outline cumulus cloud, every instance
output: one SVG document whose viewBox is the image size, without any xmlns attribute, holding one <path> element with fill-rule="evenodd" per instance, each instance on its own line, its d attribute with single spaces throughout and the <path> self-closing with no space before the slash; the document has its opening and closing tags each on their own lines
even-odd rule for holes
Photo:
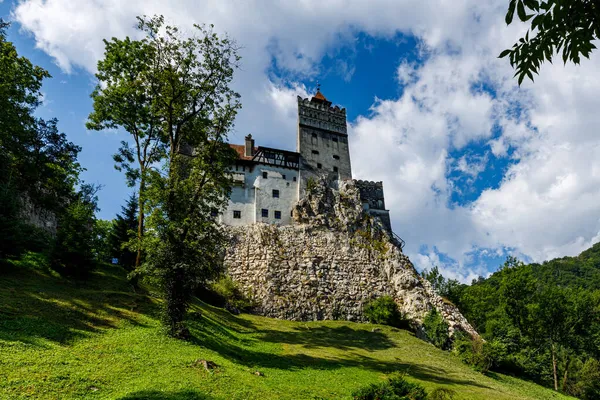
<svg viewBox="0 0 600 400">
<path fill-rule="evenodd" d="M 546 64 L 536 82 L 517 87 L 506 61 L 496 59 L 502 49 L 510 47 L 525 27 L 503 24 L 506 1 L 480 2 L 473 0 L 448 1 L 378 0 L 363 2 L 306 0 L 302 2 L 205 0 L 200 7 L 197 1 L 120 0 L 21 0 L 13 14 L 24 29 L 32 33 L 38 47 L 50 55 L 63 70 L 70 72 L 76 67 L 92 73 L 103 52 L 103 37 L 134 35 L 135 15 L 164 14 L 167 20 L 186 27 L 197 21 L 212 23 L 238 40 L 242 46 L 243 67 L 234 82 L 245 104 L 230 140 L 241 142 L 245 133 L 254 133 L 260 144 L 294 149 L 297 93 L 306 97 L 312 90 L 295 82 L 318 76 L 321 60 L 329 51 L 350 45 L 359 31 L 380 38 L 391 38 L 399 32 L 417 37 L 421 60 L 417 63 L 398 60 L 397 81 L 401 89 L 399 98 L 375 100 L 368 115 L 358 117 L 349 127 L 354 174 L 362 178 L 384 181 L 387 207 L 391 210 L 394 228 L 407 242 L 406 250 L 418 267 L 429 267 L 436 263 L 451 277 L 466 281 L 485 272 L 486 266 L 475 263 L 473 254 L 505 254 L 508 249 L 537 261 L 557 256 L 576 254 L 600 238 L 600 138 L 596 132 L 599 125 L 600 58 L 596 55 L 578 67 Z M 451 204 L 450 197 L 457 188 L 448 175 L 454 170 L 474 179 L 489 167 L 489 157 L 453 156 L 474 143 L 495 157 L 512 159 L 498 187 L 484 189 L 478 198 L 466 205 Z M 353 79 L 353 65 L 339 59 L 335 69 L 348 80 Z M 274 77 L 269 71 L 273 61 L 284 76 Z"/>
</svg>

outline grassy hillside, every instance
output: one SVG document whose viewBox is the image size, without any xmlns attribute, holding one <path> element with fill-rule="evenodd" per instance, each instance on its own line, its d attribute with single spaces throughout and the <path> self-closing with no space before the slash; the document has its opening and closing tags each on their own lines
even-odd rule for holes
<svg viewBox="0 0 600 400">
<path fill-rule="evenodd" d="M 98 271 L 86 282 L 66 281 L 34 265 L 39 265 L 34 255 L 19 263 L 3 267 L 0 273 L 0 398 L 73 399 L 348 399 L 351 391 L 366 384 L 380 381 L 393 372 L 404 372 L 411 381 L 421 383 L 428 391 L 441 386 L 455 390 L 459 399 L 567 399 L 537 385 L 502 375 L 485 376 L 471 370 L 456 358 L 416 338 L 409 332 L 386 327 L 372 333 L 373 325 L 334 321 L 306 323 L 283 321 L 249 315 L 233 316 L 223 310 L 199 304 L 194 307 L 194 320 L 191 325 L 193 341 L 183 342 L 164 337 L 157 317 L 158 301 L 145 293 L 134 293 L 125 281 L 124 273 L 119 267 L 106 267 Z M 214 361 L 218 367 L 210 373 L 194 364 L 199 359 Z"/>
</svg>

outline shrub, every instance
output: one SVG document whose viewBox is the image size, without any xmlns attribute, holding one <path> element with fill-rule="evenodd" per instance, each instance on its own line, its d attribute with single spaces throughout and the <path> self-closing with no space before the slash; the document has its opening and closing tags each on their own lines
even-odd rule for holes
<svg viewBox="0 0 600 400">
<path fill-rule="evenodd" d="M 453 343 L 453 351 L 460 357 L 462 361 L 476 370 L 485 373 L 493 366 L 498 364 L 499 360 L 503 358 L 506 352 L 505 346 L 500 342 L 496 340 L 485 342 L 481 339 L 473 339 L 464 332 L 456 332 Z"/>
<path fill-rule="evenodd" d="M 211 292 L 213 292 L 216 297 L 216 301 L 222 304 L 217 304 L 218 306 L 222 306 L 233 312 L 245 311 L 251 308 L 253 305 L 252 301 L 246 297 L 239 288 L 238 286 L 229 276 L 223 275 L 215 281 L 211 283 L 209 288 Z"/>
<path fill-rule="evenodd" d="M 389 378 L 387 382 L 377 384 L 373 384 L 359 389 L 353 392 L 352 396 L 354 400 L 425 400 L 427 397 L 426 393 L 423 387 L 418 384 L 408 382 L 402 377 L 402 376 Z"/>
<path fill-rule="evenodd" d="M 430 342 L 440 349 L 446 349 L 450 342 L 448 330 L 449 326 L 444 320 L 440 313 L 439 314 L 434 307 L 426 316 L 423 322 L 423 327 L 428 340 Z"/>
<path fill-rule="evenodd" d="M 391 296 L 383 296 L 368 303 L 365 307 L 363 312 L 366 318 L 372 323 L 387 325 L 400 328 L 408 325 L 406 320 L 398 308 L 398 306 Z"/>
<path fill-rule="evenodd" d="M 452 400 L 456 399 L 456 393 L 454 390 L 445 388 L 437 388 L 429 394 L 428 399 L 431 400 Z"/>
</svg>

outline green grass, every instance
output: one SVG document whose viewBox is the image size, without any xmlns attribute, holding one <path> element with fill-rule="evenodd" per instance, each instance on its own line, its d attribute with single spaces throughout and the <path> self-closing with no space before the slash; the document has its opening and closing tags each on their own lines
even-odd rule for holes
<svg viewBox="0 0 600 400">
<path fill-rule="evenodd" d="M 382 381 L 390 374 L 398 372 L 406 374 L 408 380 L 422 384 L 429 391 L 441 387 L 453 389 L 460 399 L 564 399 L 568 398 L 531 383 L 498 374 L 488 377 L 471 370 L 450 353 L 441 351 L 415 337 L 409 332 L 381 326 L 379 332 L 372 332 L 374 325 L 335 321 L 311 322 L 307 323 L 284 321 L 249 315 L 233 316 L 224 310 L 201 304 L 194 305 L 190 326 L 193 338 L 189 343 L 168 338 L 163 334 L 158 318 L 159 301 L 146 293 L 136 293 L 126 283 L 124 271 L 117 267 L 103 267 L 85 282 L 65 280 L 42 268 L 40 259 L 31 255 L 20 262 L 1 267 L 0 272 L 0 398 L 15 399 L 229 399 L 348 399 L 352 391 L 367 384 Z M 210 373 L 193 363 L 199 359 L 214 361 L 218 367 Z M 255 375 L 258 370 L 265 376 Z"/>
</svg>

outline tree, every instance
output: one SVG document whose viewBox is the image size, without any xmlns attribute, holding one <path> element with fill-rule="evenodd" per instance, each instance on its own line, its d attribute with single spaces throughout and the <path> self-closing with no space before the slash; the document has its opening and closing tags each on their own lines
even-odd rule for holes
<svg viewBox="0 0 600 400">
<path fill-rule="evenodd" d="M 115 220 L 108 220 L 96 219 L 93 229 L 93 246 L 92 250 L 95 260 L 102 262 L 111 262 L 111 236 L 114 229 Z"/>
<path fill-rule="evenodd" d="M 439 295 L 451 301 L 457 305 L 461 294 L 465 286 L 455 279 L 446 279 L 439 271 L 439 267 L 435 266 L 429 271 L 426 269 L 421 272 L 422 277 L 430 283 L 434 291 Z"/>
<path fill-rule="evenodd" d="M 600 38 L 600 4 L 595 0 L 510 0 L 505 19 L 507 24 L 511 24 L 516 10 L 519 19 L 524 22 L 531 21 L 531 25 L 525 36 L 519 39 L 511 49 L 504 50 L 499 56 L 500 58 L 508 56 L 511 64 L 516 70 L 515 76 L 518 76 L 518 83 L 521 84 L 525 76 L 533 81 L 533 73 L 538 74 L 542 63 L 546 61 L 552 62 L 553 56 L 562 51 L 562 59 L 564 63 L 568 61 L 579 64 L 582 56 L 588 58 L 592 50 L 596 48 L 593 41 Z"/>
<path fill-rule="evenodd" d="M 40 88 L 44 79 L 50 77 L 47 71 L 32 64 L 27 58 L 19 56 L 14 45 L 6 39 L 6 29 L 9 25 L 0 19 L 0 111 L 0 183 L 0 226 L 2 241 L 0 245 L 0 257 L 16 256 L 33 242 L 40 242 L 36 237 L 44 236 L 42 230 L 33 227 L 27 221 L 32 209 L 57 215 L 63 212 L 76 184 L 82 168 L 76 160 L 81 148 L 68 141 L 65 134 L 59 132 L 55 118 L 48 121 L 34 117 L 34 112 L 41 102 Z"/>
<path fill-rule="evenodd" d="M 94 228 L 96 223 L 95 214 L 98 210 L 97 203 L 97 193 L 100 187 L 89 184 L 82 184 L 79 191 L 73 194 L 64 210 L 59 214 L 57 234 L 51 257 L 52 268 L 62 273 L 71 276 L 84 277 L 95 266 L 94 247 Z"/>
<path fill-rule="evenodd" d="M 105 40 L 105 58 L 98 62 L 98 71 L 96 76 L 103 85 L 99 84 L 92 94 L 94 112 L 90 113 L 86 127 L 96 130 L 121 127 L 131 134 L 135 145 L 132 149 L 126 141 L 121 141 L 121 146 L 113 157 L 116 170 L 125 171 L 127 183 L 131 188 L 138 182 L 138 213 L 137 236 L 138 240 L 135 267 L 139 267 L 142 260 L 142 243 L 144 231 L 144 223 L 148 172 L 151 166 L 164 158 L 164 138 L 160 119 L 154 111 L 161 94 L 157 89 L 152 61 L 157 61 L 157 48 L 153 46 L 150 40 L 133 41 L 127 37 L 124 41 L 114 38 L 110 41 Z"/>
<path fill-rule="evenodd" d="M 145 37 L 139 41 L 112 39 L 106 46 L 105 59 L 100 62 L 105 73 L 99 74 L 100 84 L 95 93 L 94 101 L 103 101 L 105 93 L 133 93 L 134 101 L 129 105 L 117 104 L 106 108 L 106 114 L 100 114 L 95 123 L 114 123 L 124 111 L 145 120 L 145 129 L 158 129 L 157 158 L 147 170 L 147 187 L 139 195 L 147 200 L 148 214 L 147 225 L 152 228 L 152 234 L 144 236 L 142 243 L 146 256 L 140 272 L 156 279 L 162 289 L 165 300 L 165 320 L 170 336 L 186 337 L 184 321 L 188 303 L 195 289 L 201 284 L 218 273 L 225 240 L 224 233 L 211 215 L 211 210 L 225 207 L 230 190 L 231 180 L 228 170 L 236 155 L 225 142 L 240 104 L 239 95 L 229 87 L 239 60 L 235 43 L 227 37 L 221 38 L 209 28 L 195 25 L 197 37 L 182 38 L 177 28 L 165 25 L 163 16 L 139 17 L 137 27 Z M 111 103 L 128 103 L 130 97 L 111 96 Z M 119 77 L 135 75 L 135 89 L 131 89 L 129 81 Z"/>
<path fill-rule="evenodd" d="M 136 253 L 131 250 L 129 245 L 131 241 L 136 235 L 135 233 L 138 226 L 138 201 L 137 196 L 134 192 L 129 198 L 125 206 L 122 206 L 122 213 L 116 216 L 113 227 L 109 237 L 110 249 L 111 256 L 118 259 L 119 264 L 128 270 L 133 271 L 135 267 L 136 257 Z"/>
<path fill-rule="evenodd" d="M 423 321 L 423 327 L 428 340 L 437 347 L 445 350 L 450 342 L 449 327 L 439 312 L 433 307 L 426 315 Z"/>
</svg>

